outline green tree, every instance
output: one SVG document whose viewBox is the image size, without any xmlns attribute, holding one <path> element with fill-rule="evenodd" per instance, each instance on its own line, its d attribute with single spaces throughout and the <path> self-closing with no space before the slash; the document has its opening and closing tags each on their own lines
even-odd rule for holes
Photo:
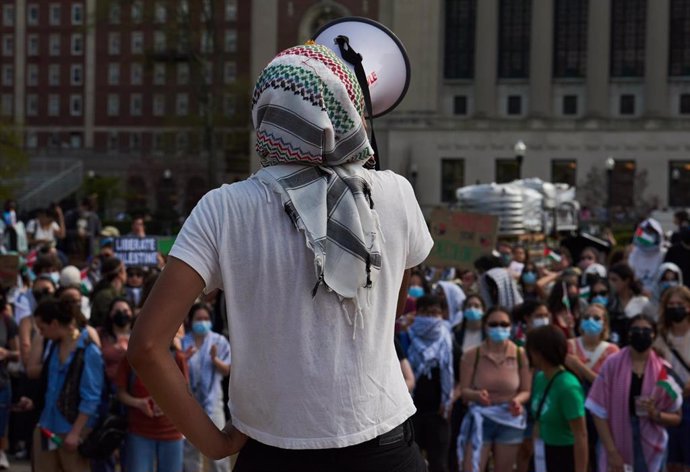
<svg viewBox="0 0 690 472">
<path fill-rule="evenodd" d="M 21 181 L 19 177 L 28 166 L 28 158 L 21 148 L 19 135 L 14 130 L 7 126 L 0 123 L 0 174 L 2 177 L 0 180 L 0 200 L 3 200 L 15 197 L 15 193 L 21 186 Z"/>
</svg>

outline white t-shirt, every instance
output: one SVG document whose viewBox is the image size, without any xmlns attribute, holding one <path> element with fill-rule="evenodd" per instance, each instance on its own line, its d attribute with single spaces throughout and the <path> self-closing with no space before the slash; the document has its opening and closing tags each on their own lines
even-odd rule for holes
<svg viewBox="0 0 690 472">
<path fill-rule="evenodd" d="M 222 287 L 227 301 L 228 322 L 234 361 L 229 390 L 229 405 L 235 427 L 256 440 L 272 446 L 289 449 L 315 449 L 344 447 L 364 442 L 393 429 L 413 414 L 415 409 L 402 376 L 392 340 L 397 300 L 404 270 L 424 261 L 434 244 L 410 184 L 403 178 L 389 171 L 371 172 L 372 199 L 382 227 L 382 269 L 373 290 L 360 289 L 359 299 L 362 305 L 370 304 L 356 328 L 348 321 L 354 318 L 354 304 L 348 301 L 341 304 L 335 294 L 322 288 L 312 297 L 316 281 L 313 252 L 307 248 L 304 235 L 294 227 L 284 210 L 280 197 L 258 181 L 256 177 L 211 191 L 199 203 L 185 223 L 170 254 L 190 265 L 204 280 L 207 291 Z"/>
<path fill-rule="evenodd" d="M 54 242 L 56 241 L 55 234 L 60 231 L 60 226 L 54 221 L 52 221 L 48 228 L 44 228 L 37 222 L 39 221 L 35 219 L 28 222 L 26 232 L 32 234 L 33 234 L 33 239 L 41 241 L 49 241 Z"/>
</svg>

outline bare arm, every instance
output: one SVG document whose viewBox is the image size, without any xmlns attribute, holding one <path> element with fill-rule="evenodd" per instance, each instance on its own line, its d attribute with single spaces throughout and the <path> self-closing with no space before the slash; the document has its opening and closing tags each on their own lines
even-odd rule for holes
<svg viewBox="0 0 690 472">
<path fill-rule="evenodd" d="M 27 352 L 27 362 L 25 363 L 27 375 L 30 378 L 35 379 L 40 378 L 43 365 L 42 366 L 43 348 L 43 338 L 38 332 L 34 336 L 30 346 L 29 352 Z"/>
<path fill-rule="evenodd" d="M 409 282 L 411 275 L 411 269 L 406 269 L 404 272 L 402 281 L 399 293 L 398 298 L 396 313 L 396 318 L 398 318 L 404 314 L 405 305 L 407 300 L 407 296 L 409 287 Z"/>
<path fill-rule="evenodd" d="M 613 472 L 622 472 L 624 463 L 622 458 L 616 448 L 607 420 L 600 418 L 595 415 L 592 415 L 597 432 L 607 454 L 609 470 Z"/>
<path fill-rule="evenodd" d="M 63 212 L 59 206 L 56 206 L 55 210 L 56 216 L 56 222 L 59 226 L 59 230 L 55 232 L 55 237 L 58 239 L 64 239 L 66 235 L 66 229 Z"/>
<path fill-rule="evenodd" d="M 574 470 L 577 472 L 587 472 L 588 453 L 587 430 L 585 416 L 582 417 L 569 421 L 570 428 L 574 436 L 574 458 L 575 466 Z"/>
<path fill-rule="evenodd" d="M 168 263 L 161 274 L 143 308 L 135 325 L 128 347 L 127 358 L 153 398 L 182 434 L 188 439 L 205 455 L 213 459 L 219 459 L 238 452 L 246 440 L 245 436 L 233 429 L 230 433 L 221 432 L 213 423 L 193 396 L 182 373 L 169 352 L 169 347 L 179 327 L 183 322 L 191 306 L 204 287 L 204 281 L 190 266 L 176 258 L 170 257 Z"/>
<path fill-rule="evenodd" d="M 411 392 L 414 390 L 416 382 L 415 381 L 415 377 L 411 365 L 407 359 L 402 359 L 400 362 L 402 373 L 409 392 Z"/>
<path fill-rule="evenodd" d="M 532 373 L 529 366 L 529 360 L 528 360 L 524 349 L 518 349 L 518 355 L 521 359 L 520 363 L 521 365 L 519 373 L 520 383 L 518 394 L 513 399 L 513 401 L 523 405 L 529 401 L 531 393 L 532 377 Z"/>
<path fill-rule="evenodd" d="M 33 316 L 27 316 L 20 321 L 18 329 L 20 358 L 23 365 L 27 367 L 29 362 L 30 352 L 32 349 L 32 341 L 31 334 L 33 322 Z"/>
</svg>

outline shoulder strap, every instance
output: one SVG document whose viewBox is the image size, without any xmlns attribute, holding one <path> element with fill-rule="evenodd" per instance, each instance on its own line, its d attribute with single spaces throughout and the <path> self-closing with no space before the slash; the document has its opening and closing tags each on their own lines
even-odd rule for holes
<svg viewBox="0 0 690 472">
<path fill-rule="evenodd" d="M 473 371 L 471 379 L 470 388 L 475 388 L 475 383 L 476 373 L 480 358 L 480 349 L 481 345 L 477 346 L 473 369 Z"/>
<path fill-rule="evenodd" d="M 522 366 L 522 348 L 516 344 L 517 350 L 517 358 L 518 370 L 521 370 Z"/>
<path fill-rule="evenodd" d="M 564 370 L 559 370 L 550 380 L 547 385 L 545 389 L 541 398 L 535 414 L 535 421 L 539 421 L 542 411 L 545 402 L 548 394 L 554 382 L 558 376 L 565 372 Z"/>
<path fill-rule="evenodd" d="M 673 354 L 686 371 L 690 374 L 690 367 L 688 364 L 678 351 L 674 348 L 670 346 L 669 347 L 670 349 Z"/>
</svg>

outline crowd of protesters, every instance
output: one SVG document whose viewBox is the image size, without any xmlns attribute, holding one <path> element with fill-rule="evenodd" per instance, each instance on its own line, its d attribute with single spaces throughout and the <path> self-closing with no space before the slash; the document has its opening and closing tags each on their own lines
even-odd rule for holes
<svg viewBox="0 0 690 472">
<path fill-rule="evenodd" d="M 158 267 L 128 267 L 114 255 L 114 241 L 121 233 L 113 226 L 102 226 L 91 201 L 85 198 L 78 207 L 64 215 L 57 204 L 37 212 L 23 224 L 12 201 L 6 203 L 0 228 L 0 254 L 20 254 L 20 264 L 16 283 L 4 284 L 0 296 L 0 470 L 10 468 L 10 455 L 18 459 L 30 459 L 34 470 L 42 472 L 60 471 L 197 472 L 203 470 L 230 471 L 230 460 L 211 461 L 203 457 L 179 432 L 154 401 L 125 358 L 133 324 L 164 263 L 162 255 Z M 230 372 L 230 345 L 222 332 L 226 331 L 220 294 L 213 292 L 194 306 L 170 349 L 192 392 L 216 424 L 224 426 L 228 418 L 224 400 L 223 384 Z M 129 237 L 146 237 L 144 217 L 133 217 Z"/>
<path fill-rule="evenodd" d="M 413 418 L 419 447 L 424 451 L 429 471 L 565 471 L 673 472 L 690 470 L 690 249 L 690 229 L 687 212 L 675 213 L 677 231 L 665 235 L 659 223 L 651 218 L 639 223 L 629 244 L 609 250 L 605 245 L 580 247 L 575 254 L 557 243 L 551 246 L 500 241 L 494 252 L 476 259 L 473 270 L 442 270 L 421 266 L 412 274 L 405 314 L 396 324 L 396 341 L 401 362 L 408 362 L 414 377 L 408 382 L 418 411 Z"/>
</svg>

